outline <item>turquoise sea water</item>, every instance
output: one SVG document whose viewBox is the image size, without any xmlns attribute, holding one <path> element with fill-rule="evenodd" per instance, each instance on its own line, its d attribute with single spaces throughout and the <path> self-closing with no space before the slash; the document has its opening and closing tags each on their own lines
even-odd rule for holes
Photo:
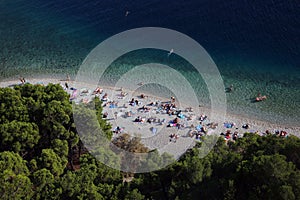
<svg viewBox="0 0 300 200">
<path fill-rule="evenodd" d="M 174 2 L 164 0 L 147 1 L 143 0 L 135 1 L 99 1 L 93 0 L 86 2 L 75 0 L 58 1 L 52 0 L 31 1 L 27 0 L 1 0 L 0 5 L 0 75 L 1 79 L 23 76 L 28 77 L 36 75 L 58 74 L 64 77 L 67 73 L 75 77 L 79 66 L 92 49 L 102 41 L 115 34 L 133 28 L 152 26 L 170 28 L 186 34 L 194 39 L 206 49 L 216 63 L 224 81 L 225 86 L 234 85 L 235 91 L 227 94 L 228 111 L 237 114 L 283 124 L 292 125 L 299 125 L 300 117 L 299 111 L 300 99 L 300 16 L 299 12 L 300 6 L 296 1 L 272 0 L 260 1 L 247 1 L 195 0 L 187 2 L 181 0 Z M 146 63 L 155 62 L 167 65 L 176 69 L 190 80 L 191 84 L 197 92 L 202 105 L 209 105 L 210 102 L 204 80 L 199 80 L 198 75 L 184 59 L 174 55 L 170 58 L 166 58 L 166 52 L 155 50 L 141 50 L 124 55 L 109 68 L 106 74 L 107 83 L 113 84 L 124 73 L 135 66 Z M 268 96 L 268 100 L 264 102 L 254 103 L 250 100 L 259 92 Z M 157 91 L 157 86 L 150 86 L 150 90 Z M 130 11 L 129 15 L 125 17 L 126 10 Z"/>
</svg>

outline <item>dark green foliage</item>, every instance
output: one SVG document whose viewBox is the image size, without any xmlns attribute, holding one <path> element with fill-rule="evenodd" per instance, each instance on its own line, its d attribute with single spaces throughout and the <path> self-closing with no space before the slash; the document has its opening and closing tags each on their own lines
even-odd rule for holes
<svg viewBox="0 0 300 200">
<path fill-rule="evenodd" d="M 19 154 L 12 152 L 5 151 L 0 153 L 0 198 L 4 200 L 17 199 L 30 199 L 33 194 L 31 181 L 28 176 L 29 175 L 29 171 L 26 165 L 26 161 L 23 160 Z"/>
<path fill-rule="evenodd" d="M 9 150 L 20 153 L 21 155 L 26 152 L 26 150 L 33 148 L 38 142 L 40 138 L 40 137 L 37 125 L 34 123 L 24 122 L 12 121 L 12 122 L 0 124 L 0 138 L 1 144 L 0 149 L 1 151 L 8 150 Z"/>
<path fill-rule="evenodd" d="M 40 169 L 33 173 L 32 178 L 33 183 L 35 186 L 34 200 L 35 199 L 59 199 L 60 196 L 62 192 L 62 190 L 59 186 L 58 188 L 57 185 L 55 178 L 52 173 L 48 170 L 44 168 Z"/>
<path fill-rule="evenodd" d="M 51 172 L 54 176 L 58 176 L 62 174 L 64 169 L 65 169 L 67 163 L 67 159 L 65 157 L 61 157 L 52 150 L 54 149 L 43 149 L 41 155 L 39 159 L 39 168 L 44 168 L 50 170 Z"/>
<path fill-rule="evenodd" d="M 10 122 L 14 120 L 22 122 L 27 122 L 29 119 L 28 110 L 25 104 L 24 105 L 24 100 L 22 100 L 20 92 L 16 90 L 9 88 L 1 88 L 0 93 L 0 124 L 6 123 Z"/>
<path fill-rule="evenodd" d="M 124 135 L 114 140 L 113 144 L 130 152 L 149 152 L 145 158 L 148 166 L 155 168 L 162 166 L 166 163 L 173 163 L 161 170 L 142 174 L 135 174 L 133 179 L 129 182 L 123 182 L 125 175 L 132 178 L 133 174 L 121 172 L 106 166 L 103 162 L 115 167 L 122 166 L 122 161 L 130 157 L 116 155 L 117 151 L 110 149 L 110 142 L 112 138 L 111 126 L 102 117 L 101 101 L 97 98 L 87 105 L 80 105 L 72 107 L 67 93 L 58 85 L 51 84 L 44 86 L 26 84 L 13 88 L 0 88 L 0 199 L 109 199 L 113 200 L 126 199 L 247 199 L 300 199 L 300 139 L 293 136 L 283 138 L 271 135 L 264 137 L 249 133 L 235 142 L 226 143 L 220 138 L 215 146 L 204 158 L 200 158 L 202 153 L 197 147 L 208 148 L 206 143 L 200 143 L 194 148 L 189 150 L 176 162 L 167 154 L 159 155 L 158 151 L 150 151 L 140 143 L 139 138 L 134 138 Z M 133 158 L 132 168 L 143 167 L 145 163 L 141 162 L 138 167 Z M 206 138 L 207 142 L 212 138 Z M 92 155 L 87 152 L 88 148 Z"/>
<path fill-rule="evenodd" d="M 131 190 L 133 191 L 128 191 L 128 194 L 126 194 L 124 199 L 127 200 L 133 200 L 131 199 L 138 200 L 142 200 L 144 199 L 144 195 L 143 195 L 136 189 Z"/>
</svg>

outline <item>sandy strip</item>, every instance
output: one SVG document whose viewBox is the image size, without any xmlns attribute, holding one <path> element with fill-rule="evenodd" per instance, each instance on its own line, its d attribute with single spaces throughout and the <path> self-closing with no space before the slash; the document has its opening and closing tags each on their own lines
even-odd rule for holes
<svg viewBox="0 0 300 200">
<path fill-rule="evenodd" d="M 139 94 L 123 89 L 124 92 L 129 93 L 124 98 L 120 98 L 120 88 L 116 88 L 101 86 L 105 92 L 98 96 L 102 97 L 104 93 L 107 93 L 109 99 L 118 102 L 118 106 L 115 108 L 104 107 L 104 112 L 108 112 L 108 120 L 112 125 L 114 130 L 118 126 L 122 128 L 123 133 L 128 133 L 132 135 L 137 135 L 141 137 L 143 143 L 151 149 L 157 149 L 161 152 L 166 152 L 172 154 L 177 158 L 185 152 L 189 148 L 193 146 L 196 140 L 188 136 L 189 131 L 191 131 L 190 125 L 196 126 L 200 123 L 198 119 L 201 113 L 208 115 L 208 120 L 204 121 L 204 124 L 210 123 L 209 118 L 210 109 L 201 107 L 199 112 L 189 112 L 185 111 L 185 106 L 181 105 L 182 114 L 186 116 L 180 121 L 185 124 L 185 128 L 179 130 L 175 127 L 167 127 L 169 121 L 174 119 L 177 116 L 169 116 L 169 115 L 157 112 L 157 107 L 153 106 L 149 106 L 150 110 L 149 112 L 142 112 L 138 111 L 138 108 L 149 103 L 158 101 L 162 102 L 171 100 L 144 94 L 148 97 L 142 99 L 138 97 Z M 225 128 L 223 118 L 222 116 L 216 116 L 218 120 L 213 122 L 218 123 L 218 136 L 221 132 L 225 133 L 229 129 L 232 133 L 237 131 L 241 137 L 244 132 L 256 132 L 261 135 L 268 130 L 273 133 L 277 130 L 281 131 L 282 130 L 290 134 L 300 137 L 300 127 L 281 126 L 269 122 L 247 118 L 240 116 L 228 114 L 225 116 L 226 122 L 234 122 L 236 125 L 232 128 Z M 85 83 L 76 83 L 72 81 L 68 81 L 69 88 L 77 86 L 78 91 L 78 95 L 75 101 L 77 102 L 88 101 L 93 97 L 92 93 L 96 87 Z M 65 87 L 65 81 L 51 78 L 36 78 L 27 80 L 26 81 L 33 84 L 41 83 L 45 85 L 52 83 L 59 84 L 63 87 Z M 144 123 L 133 122 L 136 117 L 143 117 L 147 119 L 151 117 L 156 118 L 156 122 L 150 124 L 146 122 Z M 20 80 L 9 80 L 11 81 L 0 82 L 0 87 L 7 87 L 20 84 Z M 134 97 L 142 103 L 138 106 L 130 106 L 128 102 Z M 173 133 L 176 134 L 180 137 L 174 143 L 175 139 L 170 141 L 169 135 Z M 250 128 L 246 130 L 242 128 L 242 124 L 249 124 Z M 134 114 L 130 117 L 126 117 L 125 113 L 130 111 Z M 89 93 L 80 95 L 82 90 L 87 90 Z M 192 120 L 187 120 L 185 117 L 192 115 Z M 157 121 L 163 121 L 164 118 L 165 123 L 160 123 Z M 72 90 L 67 90 L 70 95 Z M 153 133 L 153 128 L 157 131 Z M 213 131 L 211 128 L 209 131 Z M 118 136 L 115 133 L 114 136 Z"/>
</svg>

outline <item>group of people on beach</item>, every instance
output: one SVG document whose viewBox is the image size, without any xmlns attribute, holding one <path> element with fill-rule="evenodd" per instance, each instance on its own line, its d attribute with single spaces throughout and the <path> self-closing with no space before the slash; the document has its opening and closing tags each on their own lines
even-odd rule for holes
<svg viewBox="0 0 300 200">
<path fill-rule="evenodd" d="M 227 129 L 225 133 L 224 134 L 223 132 L 219 135 L 224 136 L 225 141 L 226 140 L 231 140 L 235 141 L 235 140 L 243 135 L 238 132 L 238 130 L 239 128 L 233 123 L 224 123 L 224 125 Z M 250 131 L 250 133 L 257 134 L 261 136 L 274 135 L 281 137 L 287 137 L 288 135 L 287 131 L 281 130 L 282 131 L 276 130 L 273 132 L 269 130 L 264 131 L 266 132 L 252 131 Z M 247 123 L 245 124 L 243 124 L 242 127 L 244 129 L 249 129 L 250 127 L 251 126 Z M 228 124 L 233 124 L 235 125 L 233 125 L 229 127 L 225 126 Z M 235 129 L 233 132 L 232 128 L 236 128 Z M 245 132 L 244 130 L 243 132 Z M 247 130 L 246 132 L 248 132 Z"/>
<path fill-rule="evenodd" d="M 133 98 L 126 103 L 132 106 L 137 106 L 142 105 L 141 107 L 137 107 L 136 110 L 137 113 L 142 113 L 149 112 L 153 109 L 157 114 L 165 114 L 169 116 L 169 117 L 176 116 L 166 124 L 167 127 L 175 127 L 178 129 L 188 130 L 187 135 L 191 137 L 195 137 L 195 139 L 199 140 L 208 133 L 208 129 L 216 129 L 219 123 L 209 122 L 208 116 L 204 114 L 198 115 L 198 124 L 194 125 L 188 125 L 188 121 L 191 120 L 191 116 L 190 112 L 193 112 L 193 108 L 189 107 L 183 111 L 178 108 L 176 104 L 176 99 L 172 96 L 169 101 L 164 102 L 156 101 L 151 102 L 147 104 L 137 99 Z M 224 128 L 228 130 L 220 134 L 227 140 L 235 140 L 242 135 L 238 131 L 238 127 L 236 127 L 235 123 L 229 122 L 224 123 Z M 104 93 L 104 89 L 97 87 L 92 94 L 102 96 L 101 99 L 104 103 L 104 106 L 111 108 L 118 108 L 118 105 L 116 101 L 109 101 L 108 97 L 108 93 Z M 151 124 L 155 123 L 162 124 L 161 122 L 162 120 L 155 117 L 146 117 L 138 116 L 134 118 L 133 122 L 145 123 L 146 122 Z M 169 134 L 170 141 L 176 142 L 181 135 L 175 133 L 170 135 Z M 257 101 L 262 101 L 268 98 L 266 96 L 259 93 L 255 99 Z M 132 109 L 131 107 L 129 112 L 124 112 L 125 118 L 134 116 L 136 113 L 131 111 Z M 280 131 L 274 134 L 284 137 L 288 134 L 284 131 Z M 233 85 L 230 85 L 227 90 L 229 93 L 234 91 Z M 147 96 L 145 94 L 141 94 L 137 97 L 144 100 Z M 244 124 L 241 128 L 249 129 L 249 124 Z M 128 94 L 122 90 L 120 95 L 124 97 Z M 107 118 L 109 113 L 105 112 L 103 114 L 103 118 Z M 120 126 L 119 129 L 112 130 L 116 133 L 120 133 Z M 266 131 L 265 135 L 266 134 L 270 134 L 270 131 Z M 124 103 L 124 108 L 129 108 L 125 105 Z M 66 88 L 70 87 L 66 84 Z"/>
<path fill-rule="evenodd" d="M 129 101 L 129 105 L 134 106 L 142 104 L 140 103 L 139 100 L 133 98 Z"/>
</svg>

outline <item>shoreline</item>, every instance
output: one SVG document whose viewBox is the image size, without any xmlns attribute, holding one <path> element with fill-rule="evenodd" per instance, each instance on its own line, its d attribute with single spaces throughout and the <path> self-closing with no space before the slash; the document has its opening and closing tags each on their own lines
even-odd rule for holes
<svg viewBox="0 0 300 200">
<path fill-rule="evenodd" d="M 264 123 L 268 123 L 281 127 L 296 127 L 300 128 L 300 126 L 298 123 L 295 119 L 292 121 L 288 121 L 289 117 L 285 117 L 284 115 L 279 115 L 274 111 L 267 111 L 269 112 L 262 115 L 265 117 L 262 117 L 252 116 L 255 115 L 255 109 L 254 111 L 250 110 L 250 113 L 246 114 L 244 114 L 240 111 L 244 111 L 244 106 L 237 106 L 236 108 L 232 108 L 231 106 L 227 107 L 226 111 L 227 115 L 232 116 L 235 118 L 239 118 L 248 119 L 259 122 Z M 45 82 L 52 82 L 59 83 L 63 81 L 63 80 L 66 76 L 59 73 L 50 74 L 46 73 L 48 74 L 34 74 L 30 76 L 26 76 L 28 80 L 32 80 L 34 82 L 40 82 L 41 80 Z M 0 81 L 1 84 L 7 82 L 19 83 L 19 79 L 18 81 L 19 76 L 14 76 L 10 77 L 7 77 L 1 80 Z M 112 83 L 105 82 L 102 87 L 111 89 L 115 89 L 114 88 L 111 84 Z M 207 103 L 201 103 L 201 108 L 208 110 L 211 108 L 207 105 L 203 105 Z M 75 82 L 74 78 L 75 80 L 74 74 L 69 74 L 71 77 L 71 82 Z M 226 95 L 228 101 L 228 98 L 233 98 Z M 157 98 L 163 98 L 165 97 L 161 97 L 157 96 Z M 84 84 L 89 85 L 89 82 Z M 152 94 L 148 95 L 154 96 L 156 96 Z M 275 116 L 277 117 L 272 117 L 270 116 Z"/>
<path fill-rule="evenodd" d="M 295 128 L 300 130 L 300 126 L 286 125 L 288 126 L 279 125 L 270 121 L 271 120 L 264 120 L 253 117 L 250 117 L 237 114 L 228 112 L 226 112 L 226 118 L 236 119 L 237 118 L 253 121 L 257 122 L 258 125 L 269 124 L 274 126 L 278 126 L 280 128 Z M 27 81 L 28 83 L 35 84 L 43 82 L 45 86 L 49 83 L 59 84 L 62 85 L 66 82 L 70 82 L 72 84 L 76 83 L 74 82 L 76 81 L 71 78 L 71 80 L 69 81 L 61 79 L 59 78 L 64 76 L 62 76 L 58 75 L 53 77 L 43 76 L 36 76 L 33 78 L 29 78 Z M 15 84 L 17 85 L 21 83 L 20 82 L 19 80 L 15 78 L 8 78 L 3 81 L 1 79 L 0 83 L 0 87 L 7 87 L 11 86 Z M 163 97 L 157 96 L 155 96 L 152 94 L 143 93 L 147 96 L 163 101 L 169 101 Z M 116 88 L 112 86 L 104 85 L 99 86 L 104 89 L 115 90 Z M 200 109 L 202 109 L 208 113 L 210 112 L 210 108 L 205 106 L 201 106 Z M 81 85 L 85 85 L 85 87 L 89 86 L 91 87 L 90 83 L 82 82 L 81 83 L 77 83 L 75 84 Z M 123 88 L 124 90 L 128 92 L 133 92 L 131 91 L 130 91 L 125 88 Z M 89 89 L 93 89 L 95 88 L 91 88 Z"/>
<path fill-rule="evenodd" d="M 197 139 L 187 136 L 192 129 L 191 124 L 196 126 L 199 121 L 198 117 L 202 114 L 206 114 L 209 120 L 204 122 L 205 124 L 213 122 L 218 124 L 217 133 L 220 137 L 220 133 L 225 133 L 230 130 L 232 134 L 237 131 L 240 137 L 246 132 L 256 133 L 263 136 L 267 129 L 274 135 L 276 130 L 281 131 L 286 131 L 288 135 L 293 135 L 300 137 L 300 126 L 284 126 L 256 119 L 247 118 L 245 117 L 228 113 L 224 116 L 213 116 L 218 121 L 209 121 L 210 117 L 210 109 L 205 107 L 193 108 L 194 112 L 181 111 L 186 116 L 191 115 L 195 116 L 192 121 L 182 120 L 186 127 L 182 131 L 173 127 L 167 128 L 168 121 L 173 120 L 176 116 L 171 116 L 155 112 L 155 108 L 151 107 L 151 111 L 147 113 L 141 113 L 137 111 L 139 106 L 133 107 L 127 104 L 131 97 L 140 100 L 143 106 L 151 102 L 156 101 L 164 102 L 170 100 L 163 97 L 155 96 L 145 93 L 144 94 L 149 96 L 143 99 L 137 98 L 137 91 L 130 91 L 123 88 L 126 93 L 130 93 L 128 99 L 123 99 L 117 97 L 120 92 L 119 88 L 115 88 L 111 86 L 106 86 L 102 85 L 101 88 L 104 89 L 104 93 L 108 93 L 109 100 L 119 101 L 120 105 L 126 104 L 127 108 L 121 106 L 117 106 L 116 108 L 103 107 L 103 113 L 108 111 L 108 122 L 111 123 L 113 130 L 119 126 L 123 129 L 124 133 L 128 133 L 134 136 L 139 135 L 143 144 L 147 146 L 150 149 L 158 149 L 161 153 L 166 152 L 171 154 L 178 158 L 189 148 L 195 144 L 196 140 Z M 95 86 L 82 82 L 78 83 L 73 80 L 68 81 L 57 78 L 45 78 L 37 77 L 26 80 L 32 84 L 41 84 L 46 85 L 50 83 L 59 84 L 64 88 L 64 83 L 68 82 L 70 87 L 74 87 L 80 91 L 80 90 L 84 88 L 94 92 Z M 166 119 L 166 123 L 162 126 L 145 122 L 146 123 L 135 123 L 133 119 L 138 116 L 144 117 L 145 119 L 153 117 L 161 119 Z M 0 81 L 0 87 L 8 87 L 15 84 L 20 84 L 19 79 L 12 79 L 9 81 Z M 169 135 L 174 133 L 180 136 L 176 144 L 170 141 Z M 95 95 L 90 95 L 88 96 L 78 96 L 75 102 L 80 102 L 85 99 L 91 99 Z M 131 111 L 137 114 L 129 118 L 124 116 L 127 111 Z M 236 125 L 231 128 L 224 127 L 225 122 L 233 123 Z M 243 124 L 247 124 L 251 127 L 247 129 L 242 128 Z M 155 135 L 150 131 L 154 128 L 158 129 Z M 187 108 L 185 104 L 179 106 L 183 110 Z M 114 133 L 114 138 L 118 135 Z M 197 113 L 198 109 L 201 113 Z M 70 94 L 71 91 L 66 91 Z M 213 132 L 215 130 L 209 129 Z"/>
</svg>

